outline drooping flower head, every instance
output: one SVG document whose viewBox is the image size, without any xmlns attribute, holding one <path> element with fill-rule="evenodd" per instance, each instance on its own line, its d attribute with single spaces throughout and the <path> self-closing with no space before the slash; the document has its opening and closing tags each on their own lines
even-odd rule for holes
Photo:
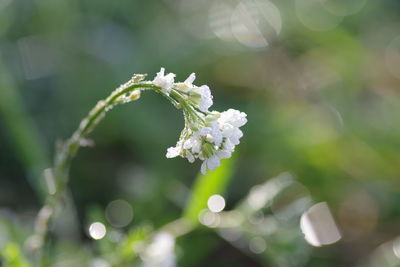
<svg viewBox="0 0 400 267">
<path fill-rule="evenodd" d="M 243 134 L 239 128 L 247 123 L 246 113 L 231 109 L 223 112 L 213 111 L 208 111 L 213 103 L 211 92 L 207 85 L 197 86 L 193 84 L 196 77 L 193 72 L 184 82 L 174 83 L 175 74 L 170 73 L 164 76 L 165 69 L 162 68 L 153 81 L 154 84 L 161 87 L 161 91 L 172 101 L 179 104 L 183 111 L 185 116 L 185 126 L 177 143 L 176 146 L 168 148 L 166 157 L 169 158 L 180 156 L 188 159 L 191 163 L 198 159 L 202 160 L 201 171 L 204 175 L 208 170 L 213 170 L 220 165 L 220 159 L 231 157 L 236 145 L 238 145 Z"/>
</svg>

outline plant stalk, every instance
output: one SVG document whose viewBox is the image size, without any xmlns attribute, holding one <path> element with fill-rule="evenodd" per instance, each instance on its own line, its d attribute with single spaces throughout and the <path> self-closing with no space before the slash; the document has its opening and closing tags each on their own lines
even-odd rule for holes
<svg viewBox="0 0 400 267">
<path fill-rule="evenodd" d="M 85 139 L 104 117 L 107 112 L 116 105 L 135 100 L 139 97 L 128 100 L 127 102 L 124 96 L 128 97 L 138 90 L 142 91 L 147 89 L 160 90 L 160 87 L 154 85 L 150 82 L 138 82 L 134 76 L 131 80 L 117 88 L 106 99 L 99 101 L 96 105 L 81 122 L 78 128 L 69 139 L 62 143 L 59 142 L 56 147 L 53 167 L 46 178 L 51 180 L 55 186 L 55 190 L 49 188 L 49 192 L 46 198 L 45 203 L 38 213 L 35 223 L 34 235 L 29 238 L 27 242 L 28 249 L 33 252 L 40 259 L 42 267 L 47 265 L 44 255 L 44 249 L 48 240 L 48 234 L 50 230 L 52 221 L 57 211 L 63 207 L 67 186 L 71 162 L 86 139 Z"/>
</svg>

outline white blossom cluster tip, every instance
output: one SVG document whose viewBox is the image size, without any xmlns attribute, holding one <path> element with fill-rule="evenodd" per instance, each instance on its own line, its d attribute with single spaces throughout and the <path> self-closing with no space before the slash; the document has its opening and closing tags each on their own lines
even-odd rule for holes
<svg viewBox="0 0 400 267">
<path fill-rule="evenodd" d="M 152 82 L 161 88 L 161 92 L 166 95 L 169 99 L 182 108 L 185 116 L 185 127 L 182 132 L 180 138 L 175 147 L 168 148 L 166 157 L 171 158 L 179 156 L 187 158 L 190 163 L 194 162 L 197 158 L 203 161 L 201 167 L 201 171 L 204 175 L 208 170 L 213 170 L 220 165 L 220 159 L 231 157 L 236 145 L 238 145 L 243 134 L 239 128 L 247 123 L 246 114 L 237 110 L 232 109 L 222 112 L 208 110 L 213 104 L 211 92 L 207 85 L 197 86 L 193 85 L 195 78 L 194 72 L 183 82 L 174 83 L 175 74 L 170 73 L 166 75 L 163 67 Z"/>
<path fill-rule="evenodd" d="M 193 105 L 201 111 L 206 113 L 213 103 L 211 92 L 207 85 L 197 86 L 193 85 L 195 78 L 195 73 L 193 73 L 183 82 L 173 83 L 176 75 L 172 73 L 165 75 L 165 69 L 161 68 L 160 72 L 158 72 L 152 83 L 160 87 L 162 92 L 170 96 L 172 90 L 179 92 L 180 96 L 189 104 Z"/>
<path fill-rule="evenodd" d="M 171 89 L 174 84 L 174 79 L 176 75 L 172 73 L 165 75 L 165 69 L 163 68 L 161 68 L 160 72 L 158 72 L 152 83 L 162 88 L 162 91 L 168 95 L 171 90 Z"/>
</svg>

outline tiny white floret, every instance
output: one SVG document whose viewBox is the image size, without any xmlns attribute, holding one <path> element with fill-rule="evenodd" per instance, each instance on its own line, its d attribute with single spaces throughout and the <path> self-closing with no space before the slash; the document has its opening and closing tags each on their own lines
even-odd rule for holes
<svg viewBox="0 0 400 267">
<path fill-rule="evenodd" d="M 176 75 L 172 73 L 165 75 L 165 69 L 163 68 L 161 68 L 160 73 L 159 71 L 153 81 L 154 84 L 161 87 L 161 89 L 164 93 L 169 94 L 170 91 L 174 84 L 174 79 Z"/>
</svg>

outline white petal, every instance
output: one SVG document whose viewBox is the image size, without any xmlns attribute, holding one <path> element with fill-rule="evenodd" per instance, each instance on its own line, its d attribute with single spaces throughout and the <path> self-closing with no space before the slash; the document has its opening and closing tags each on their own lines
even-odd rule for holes
<svg viewBox="0 0 400 267">
<path fill-rule="evenodd" d="M 216 153 L 218 157 L 222 159 L 226 158 L 230 158 L 232 154 L 232 151 L 226 150 L 221 150 Z"/>
<path fill-rule="evenodd" d="M 183 147 L 183 149 L 188 150 L 186 149 L 191 149 L 193 145 L 192 138 L 192 137 L 188 139 L 184 142 Z"/>
<path fill-rule="evenodd" d="M 196 78 L 195 73 L 192 73 L 184 82 L 185 84 L 191 87 L 192 86 L 195 79 Z"/>
<path fill-rule="evenodd" d="M 192 152 L 196 154 L 200 153 L 201 149 L 201 142 L 197 137 L 193 142 L 192 148 Z"/>
<path fill-rule="evenodd" d="M 207 170 L 207 166 L 206 168 L 207 164 L 207 160 L 208 159 L 204 160 L 201 166 L 201 172 L 203 175 L 206 174 Z"/>
<path fill-rule="evenodd" d="M 192 163 L 195 161 L 195 157 L 188 151 L 186 151 L 186 156 L 189 162 Z"/>
<path fill-rule="evenodd" d="M 180 148 L 178 147 L 171 147 L 167 149 L 167 152 L 166 157 L 169 158 L 173 158 L 179 156 L 180 152 Z"/>
<path fill-rule="evenodd" d="M 215 168 L 220 166 L 220 159 L 215 155 L 211 156 L 208 160 L 207 158 L 207 166 L 210 170 L 214 170 Z"/>
<path fill-rule="evenodd" d="M 201 98 L 199 103 L 198 103 L 200 111 L 207 112 L 209 108 L 213 105 L 213 97 L 209 88 L 207 85 L 204 85 L 200 87 L 200 92 Z"/>
<path fill-rule="evenodd" d="M 212 123 L 212 133 L 214 140 L 214 144 L 219 147 L 221 144 L 223 139 L 223 135 L 220 129 L 219 123 L 216 121 Z"/>
<path fill-rule="evenodd" d="M 228 138 L 231 142 L 233 145 L 237 145 L 241 142 L 239 140 L 243 135 L 242 131 L 237 128 L 236 128 Z"/>
<path fill-rule="evenodd" d="M 247 123 L 247 118 L 246 120 L 247 115 L 246 113 L 238 111 L 239 110 L 230 109 L 229 110 L 222 112 L 219 120 L 221 124 L 228 123 L 236 127 L 240 127 Z"/>
<path fill-rule="evenodd" d="M 155 78 L 154 77 L 153 83 L 158 86 L 162 88 L 160 89 L 165 93 L 169 93 L 174 83 L 175 74 L 171 73 L 165 75 L 165 69 L 163 68 L 161 68 L 160 72 L 158 72 Z"/>
<path fill-rule="evenodd" d="M 205 127 L 201 128 L 198 132 L 198 135 L 201 136 L 205 136 L 210 133 L 212 132 L 212 128 L 210 127 Z"/>
</svg>

